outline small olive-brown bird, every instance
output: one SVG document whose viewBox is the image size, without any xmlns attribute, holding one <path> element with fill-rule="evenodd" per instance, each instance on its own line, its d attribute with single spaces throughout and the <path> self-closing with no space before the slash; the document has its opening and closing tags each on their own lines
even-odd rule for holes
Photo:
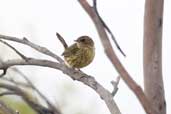
<svg viewBox="0 0 171 114">
<path fill-rule="evenodd" d="M 61 54 L 64 56 L 65 62 L 67 65 L 68 66 L 72 68 L 81 68 L 85 67 L 90 64 L 93 60 L 95 55 L 95 49 L 93 40 L 88 36 L 81 36 L 81 38 L 80 36 L 77 40 L 76 39 L 74 44 L 66 48 L 64 52 Z"/>
</svg>

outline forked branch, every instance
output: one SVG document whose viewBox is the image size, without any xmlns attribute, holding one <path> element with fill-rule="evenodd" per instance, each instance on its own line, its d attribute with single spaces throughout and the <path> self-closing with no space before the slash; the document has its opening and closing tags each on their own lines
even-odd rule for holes
<svg viewBox="0 0 171 114">
<path fill-rule="evenodd" d="M 136 96 L 140 102 L 146 112 L 146 113 L 151 114 L 155 114 L 156 112 L 156 111 L 147 98 L 144 93 L 142 89 L 132 78 L 124 67 L 119 60 L 114 51 L 109 39 L 105 30 L 105 28 L 99 17 L 96 12 L 94 7 L 91 7 L 87 1 L 85 0 L 78 0 L 80 4 L 90 17 L 92 20 L 96 28 L 103 46 L 106 54 L 109 59 L 116 70 L 117 70 L 121 77 Z"/>
</svg>

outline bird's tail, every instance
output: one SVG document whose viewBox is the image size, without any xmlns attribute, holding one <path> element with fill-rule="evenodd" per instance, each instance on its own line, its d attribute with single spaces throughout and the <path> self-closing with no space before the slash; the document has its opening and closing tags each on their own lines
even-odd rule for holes
<svg viewBox="0 0 171 114">
<path fill-rule="evenodd" d="M 69 47 L 68 46 L 63 37 L 58 33 L 56 33 L 56 35 L 59 40 L 62 44 L 65 49 Z"/>
</svg>

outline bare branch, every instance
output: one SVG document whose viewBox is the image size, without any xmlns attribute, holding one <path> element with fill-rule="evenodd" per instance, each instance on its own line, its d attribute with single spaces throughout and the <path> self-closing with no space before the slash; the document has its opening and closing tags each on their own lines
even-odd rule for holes
<svg viewBox="0 0 171 114">
<path fill-rule="evenodd" d="M 43 47 L 42 47 L 31 42 L 27 39 L 25 38 L 21 39 L 14 37 L 10 36 L 0 35 L 0 39 L 2 39 L 16 42 L 26 45 L 38 51 L 39 52 L 49 56 L 55 59 L 61 63 L 63 63 L 63 61 L 60 57 L 49 50 L 47 48 Z"/>
<path fill-rule="evenodd" d="M 28 61 L 18 59 L 14 60 L 7 61 L 2 64 L 0 64 L 0 69 L 3 69 L 4 67 L 8 68 L 17 65 L 33 65 L 46 67 L 53 68 L 59 70 L 60 70 L 65 74 L 66 74 L 72 78 L 72 79 L 80 81 L 86 85 L 90 87 L 96 91 L 105 102 L 112 114 L 120 114 L 120 112 L 116 104 L 113 99 L 113 97 L 109 91 L 107 90 L 94 79 L 93 77 L 86 74 L 80 71 L 79 71 L 69 68 L 63 64 L 60 64 L 56 62 L 54 62 L 47 60 L 42 60 L 31 58 L 30 57 Z"/>
<path fill-rule="evenodd" d="M 131 77 L 127 71 L 121 63 L 115 53 L 108 37 L 106 33 L 103 25 L 101 21 L 96 13 L 96 11 L 90 6 L 86 0 L 79 0 L 79 2 L 84 9 L 88 14 L 94 23 L 101 40 L 102 43 L 106 54 L 109 59 L 120 75 L 125 82 L 128 86 L 135 94 L 143 107 L 145 111 L 149 114 L 155 114 L 156 112 L 156 111 L 147 98 L 144 93 L 142 89 Z"/>
</svg>

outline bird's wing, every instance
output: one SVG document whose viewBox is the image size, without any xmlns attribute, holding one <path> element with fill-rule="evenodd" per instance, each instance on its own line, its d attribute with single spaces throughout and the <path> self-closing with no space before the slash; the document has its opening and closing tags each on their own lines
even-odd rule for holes
<svg viewBox="0 0 171 114">
<path fill-rule="evenodd" d="M 65 50 L 62 54 L 62 56 L 67 57 L 73 55 L 75 55 L 79 50 L 79 49 L 76 44 L 76 43 L 70 46 L 66 49 Z"/>
</svg>

